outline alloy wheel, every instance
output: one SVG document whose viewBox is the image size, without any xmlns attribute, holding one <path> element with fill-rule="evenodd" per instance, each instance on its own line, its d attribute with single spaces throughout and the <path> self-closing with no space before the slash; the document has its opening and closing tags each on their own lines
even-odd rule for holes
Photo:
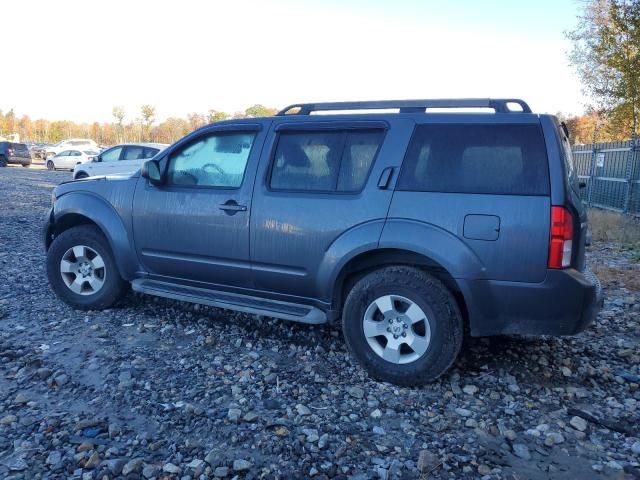
<svg viewBox="0 0 640 480">
<path fill-rule="evenodd" d="M 87 246 L 79 245 L 68 249 L 62 257 L 60 264 L 60 273 L 65 284 L 72 292 L 81 295 L 92 295 L 98 292 L 103 287 L 106 276 L 106 269 L 105 264 L 101 256 L 93 249 Z"/>
<path fill-rule="evenodd" d="M 429 346 L 431 338 L 431 329 L 429 320 L 423 310 L 413 301 L 405 297 L 397 295 L 384 295 L 373 301 L 366 309 L 363 320 L 363 331 L 370 348 L 379 356 L 390 363 L 399 364 L 405 364 L 415 361 L 424 355 Z"/>
</svg>

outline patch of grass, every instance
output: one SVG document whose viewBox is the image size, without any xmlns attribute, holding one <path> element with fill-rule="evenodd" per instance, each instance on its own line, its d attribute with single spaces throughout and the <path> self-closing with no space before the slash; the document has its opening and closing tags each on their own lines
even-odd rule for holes
<svg viewBox="0 0 640 480">
<path fill-rule="evenodd" d="M 590 208 L 588 213 L 589 221 L 589 225 L 593 240 L 597 241 L 612 242 L 617 243 L 638 251 L 638 256 L 640 260 L 640 217 L 628 215 L 623 215 L 618 213 L 596 208 Z"/>
<path fill-rule="evenodd" d="M 640 291 L 640 270 L 632 268 L 625 268 L 615 267 L 599 264 L 590 266 L 592 270 L 603 285 L 607 285 L 620 287 L 624 287 L 631 291 Z"/>
</svg>

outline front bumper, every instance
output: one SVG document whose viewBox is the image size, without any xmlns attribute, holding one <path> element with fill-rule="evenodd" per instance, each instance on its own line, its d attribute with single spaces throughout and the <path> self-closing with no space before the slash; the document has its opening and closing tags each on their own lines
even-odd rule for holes
<svg viewBox="0 0 640 480">
<path fill-rule="evenodd" d="M 603 301 L 603 292 L 597 277 L 588 270 L 582 272 L 574 269 L 548 270 L 545 281 L 536 284 L 485 280 L 475 280 L 462 282 L 460 286 L 467 305 L 472 336 L 482 336 L 504 334 L 571 335 L 582 331 L 593 322 L 602 307 Z"/>
</svg>

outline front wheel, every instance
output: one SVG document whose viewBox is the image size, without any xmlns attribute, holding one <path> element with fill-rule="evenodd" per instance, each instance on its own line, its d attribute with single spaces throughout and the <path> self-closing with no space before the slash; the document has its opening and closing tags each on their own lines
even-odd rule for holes
<svg viewBox="0 0 640 480">
<path fill-rule="evenodd" d="M 0 157 L 0 168 L 5 167 L 7 167 L 7 161 L 5 157 L 1 156 Z"/>
<path fill-rule="evenodd" d="M 126 289 L 126 283 L 119 275 L 111 248 L 101 231 L 95 226 L 84 225 L 71 228 L 63 232 L 54 239 L 47 254 L 47 273 L 50 284 L 55 293 L 64 301 L 75 308 L 82 310 L 100 310 L 110 307 L 123 297 Z"/>
<path fill-rule="evenodd" d="M 54 165 L 53 161 L 49 160 L 46 162 L 46 166 L 48 170 L 53 170 L 55 169 L 55 165 Z"/>
<path fill-rule="evenodd" d="M 87 178 L 90 176 L 87 173 L 83 172 L 79 172 L 75 177 L 76 180 L 81 179 Z"/>
<path fill-rule="evenodd" d="M 456 301 L 451 293 L 438 279 L 419 269 L 403 266 L 390 266 L 370 273 L 356 283 L 347 297 L 343 311 L 343 331 L 347 345 L 355 358 L 374 378 L 404 386 L 420 385 L 434 381 L 448 369 L 456 359 L 462 344 L 463 334 L 462 318 Z"/>
</svg>

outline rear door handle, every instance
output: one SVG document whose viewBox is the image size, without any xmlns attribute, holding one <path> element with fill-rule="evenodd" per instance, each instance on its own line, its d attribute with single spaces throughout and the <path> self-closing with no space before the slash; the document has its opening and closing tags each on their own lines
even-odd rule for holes
<svg viewBox="0 0 640 480">
<path fill-rule="evenodd" d="M 378 186 L 378 188 L 382 189 L 386 189 L 388 186 L 390 182 L 392 175 L 393 171 L 393 167 L 388 167 L 383 170 L 383 171 L 379 179 Z"/>
<path fill-rule="evenodd" d="M 234 200 L 230 200 L 225 203 L 220 204 L 219 207 L 220 209 L 225 211 L 229 213 L 234 212 L 244 211 L 248 210 L 246 205 L 240 205 L 236 202 Z"/>
</svg>

